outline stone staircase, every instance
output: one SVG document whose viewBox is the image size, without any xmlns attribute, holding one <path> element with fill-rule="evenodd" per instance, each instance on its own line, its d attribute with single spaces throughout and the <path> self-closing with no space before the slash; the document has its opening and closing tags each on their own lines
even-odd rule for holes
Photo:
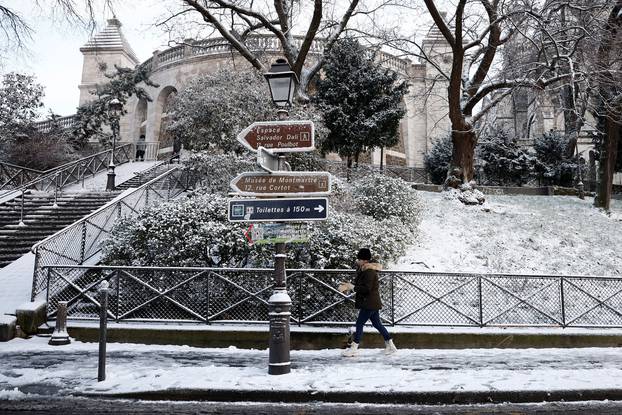
<svg viewBox="0 0 622 415">
<path fill-rule="evenodd" d="M 58 195 L 56 206 L 54 206 L 54 193 L 32 192 L 24 194 L 24 214 L 23 225 L 20 225 L 21 197 L 16 198 L 0 205 L 0 267 L 4 267 L 24 254 L 28 252 L 33 245 L 98 209 L 118 195 L 120 191 L 108 192 L 96 192 L 64 193 Z"/>
<path fill-rule="evenodd" d="M 168 163 L 160 163 L 162 164 L 157 164 L 150 168 L 140 172 L 136 172 L 134 177 L 116 186 L 119 190 L 126 190 L 129 188 L 134 188 L 139 187 L 144 184 L 158 176 L 171 168 L 171 165 Z"/>
<path fill-rule="evenodd" d="M 161 163 L 142 171 L 136 173 L 134 177 L 122 183 L 117 185 L 117 190 L 113 192 L 95 190 L 87 192 L 62 192 L 58 194 L 55 207 L 54 192 L 27 191 L 24 195 L 24 210 L 23 225 L 20 225 L 22 198 L 20 196 L 0 204 L 0 269 L 28 252 L 34 244 L 42 240 L 88 215 L 110 201 L 126 189 L 139 187 L 171 168 L 170 163 Z"/>
</svg>

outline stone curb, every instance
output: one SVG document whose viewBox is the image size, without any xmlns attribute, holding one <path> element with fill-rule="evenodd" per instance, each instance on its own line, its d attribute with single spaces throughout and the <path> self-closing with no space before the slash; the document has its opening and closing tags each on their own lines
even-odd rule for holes
<svg viewBox="0 0 622 415">
<path fill-rule="evenodd" d="M 316 402 L 345 403 L 409 404 L 426 405 L 474 404 L 501 403 L 529 403 L 538 402 L 622 400 L 622 389 L 567 390 L 551 391 L 530 390 L 526 391 L 458 391 L 404 392 L 379 392 L 315 391 L 255 390 L 181 389 L 166 389 L 168 390 L 121 393 L 90 393 L 80 394 L 75 396 L 103 398 L 133 399 L 159 401 L 207 401 L 230 402 L 271 402 L 294 403 Z"/>
</svg>

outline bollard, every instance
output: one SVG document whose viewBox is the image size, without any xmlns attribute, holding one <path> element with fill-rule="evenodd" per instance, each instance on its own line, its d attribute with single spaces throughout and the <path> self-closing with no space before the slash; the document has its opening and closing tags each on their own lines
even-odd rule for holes
<svg viewBox="0 0 622 415">
<path fill-rule="evenodd" d="M 275 268 L 275 286 L 272 294 L 268 301 L 269 305 L 269 374 L 274 375 L 278 375 L 290 373 L 291 364 L 290 359 L 290 324 L 289 326 L 291 301 L 286 289 L 285 261 L 286 257 L 284 243 L 276 243 Z"/>
<path fill-rule="evenodd" d="M 67 345 L 71 342 L 66 329 L 67 311 L 67 301 L 58 301 L 55 329 L 48 343 L 50 345 L 56 346 L 61 345 Z"/>
<path fill-rule="evenodd" d="M 102 281 L 99 288 L 100 310 L 100 321 L 99 344 L 98 373 L 98 382 L 104 381 L 106 377 L 105 369 L 106 363 L 106 348 L 107 326 L 107 317 L 108 295 L 109 282 L 105 281 Z"/>
</svg>

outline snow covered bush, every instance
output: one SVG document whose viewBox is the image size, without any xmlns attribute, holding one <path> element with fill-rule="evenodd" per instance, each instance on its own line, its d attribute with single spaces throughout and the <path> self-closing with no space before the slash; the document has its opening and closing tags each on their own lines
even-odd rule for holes
<svg viewBox="0 0 622 415">
<path fill-rule="evenodd" d="M 200 193 L 217 193 L 225 195 L 230 191 L 229 184 L 234 177 L 243 172 L 252 171 L 256 169 L 256 162 L 250 157 L 237 155 L 233 153 L 221 154 L 216 154 L 205 151 L 193 153 L 183 162 L 182 168 L 190 173 L 193 178 L 197 179 L 197 188 Z"/>
<path fill-rule="evenodd" d="M 116 223 L 109 238 L 103 243 L 103 263 L 115 265 L 170 266 L 245 266 L 257 252 L 252 252 L 244 236 L 245 224 L 230 223 L 227 219 L 227 199 L 217 195 L 205 195 L 186 199 L 181 201 L 165 203 L 153 206 L 143 211 L 136 218 L 125 218 Z"/>
<path fill-rule="evenodd" d="M 325 161 L 322 159 L 320 154 L 316 152 L 293 152 L 291 153 L 285 153 L 286 160 L 290 165 L 293 171 L 325 171 Z"/>
<path fill-rule="evenodd" d="M 520 186 L 528 180 L 536 163 L 536 159 L 517 144 L 516 140 L 512 139 L 506 131 L 499 130 L 489 135 L 481 138 L 477 148 L 477 155 L 481 163 L 486 180 L 486 184 L 511 185 L 516 185 Z"/>
<path fill-rule="evenodd" d="M 568 157 L 567 150 L 569 139 L 565 135 L 558 131 L 550 131 L 535 139 L 534 148 L 538 162 L 537 170 L 545 180 L 546 184 L 571 187 L 578 168 L 577 159 L 575 155 Z"/>
<path fill-rule="evenodd" d="M 186 148 L 196 150 L 216 150 L 241 153 L 246 152 L 236 139 L 238 133 L 255 121 L 266 121 L 278 119 L 276 109 L 271 100 L 266 81 L 260 72 L 255 70 L 242 70 L 223 67 L 214 73 L 201 75 L 191 80 L 174 98 L 170 109 L 171 121 L 166 130 L 173 135 L 181 137 Z M 314 121 L 316 130 L 316 140 L 321 141 L 326 131 L 321 122 L 320 115 L 313 104 L 294 105 L 289 114 L 291 119 L 310 119 Z"/>
<path fill-rule="evenodd" d="M 417 192 L 405 181 L 401 179 L 389 177 L 381 174 L 372 174 L 358 180 L 353 184 L 353 192 L 355 200 L 360 212 L 377 220 L 396 218 L 411 228 L 416 228 L 421 220 L 423 204 Z"/>
<path fill-rule="evenodd" d="M 366 215 L 332 211 L 327 220 L 314 225 L 309 243 L 303 248 L 308 250 L 309 266 L 321 268 L 352 268 L 355 260 L 357 251 L 362 247 L 368 247 L 372 252 L 375 259 L 384 264 L 396 261 L 399 257 L 403 255 L 408 245 L 412 243 L 413 233 L 397 218 L 378 220 Z"/>
<path fill-rule="evenodd" d="M 424 164 L 433 184 L 443 184 L 446 179 L 452 156 L 452 152 L 453 146 L 451 136 L 447 135 L 436 140 L 428 153 L 424 157 Z"/>
</svg>

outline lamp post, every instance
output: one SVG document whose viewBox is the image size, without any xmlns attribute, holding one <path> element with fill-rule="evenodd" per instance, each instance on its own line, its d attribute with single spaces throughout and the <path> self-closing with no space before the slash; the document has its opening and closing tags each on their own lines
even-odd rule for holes
<svg viewBox="0 0 622 415">
<path fill-rule="evenodd" d="M 115 180 L 116 176 L 115 172 L 114 155 L 116 148 L 116 142 L 119 130 L 119 119 L 124 106 L 118 99 L 114 98 L 108 102 L 108 115 L 111 121 L 111 127 L 113 140 L 110 161 L 108 167 L 106 191 L 110 191 L 115 190 Z"/>
<path fill-rule="evenodd" d="M 290 373 L 291 368 L 290 357 L 290 330 L 289 323 L 290 317 L 291 299 L 287 293 L 285 265 L 286 255 L 286 243 L 277 243 L 275 247 L 275 265 L 274 276 L 275 284 L 273 292 L 269 300 L 269 374 L 277 375 Z M 278 59 L 264 75 L 268 82 L 272 100 L 279 109 L 278 113 L 281 120 L 288 118 L 288 112 L 286 108 L 291 106 L 297 81 L 297 77 L 285 59 Z M 283 157 L 279 157 L 279 170 L 284 170 L 285 163 Z"/>
</svg>

